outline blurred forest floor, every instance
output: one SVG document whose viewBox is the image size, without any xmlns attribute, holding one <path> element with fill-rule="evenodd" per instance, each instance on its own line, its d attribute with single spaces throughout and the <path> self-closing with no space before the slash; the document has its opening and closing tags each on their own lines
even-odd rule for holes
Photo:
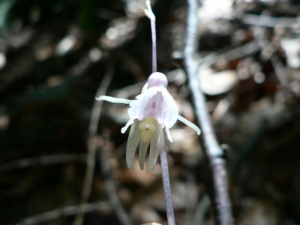
<svg viewBox="0 0 300 225">
<path fill-rule="evenodd" d="M 146 3 L 142 0 L 80 0 L 0 0 L 0 185 L 0 225 L 20 224 L 66 225 L 73 223 L 81 198 L 86 168 L 90 120 L 96 93 L 101 84 L 110 96 L 133 99 L 140 91 L 151 71 L 151 42 L 150 21 L 142 14 Z M 297 1 L 203 0 L 199 9 L 199 76 L 215 130 L 227 161 L 230 193 L 236 225 L 300 225 L 300 110 L 299 106 L 300 86 L 300 24 L 299 19 L 300 5 Z M 84 225 L 125 224 L 117 210 L 124 210 L 132 224 L 155 222 L 166 224 L 165 207 L 159 162 L 152 173 L 141 171 L 136 163 L 133 171 L 129 171 L 125 162 L 125 148 L 128 134 L 122 135 L 119 131 L 128 119 L 126 105 L 103 103 L 96 139 L 97 150 L 95 172 L 84 221 Z M 174 142 L 168 144 L 170 172 L 177 225 L 214 224 L 208 197 L 208 166 L 198 138 L 193 130 L 178 122 L 171 130 Z M 158 70 L 166 74 L 169 80 L 169 90 L 177 103 L 181 114 L 191 121 L 195 121 L 183 64 L 183 50 L 185 41 L 186 2 L 179 0 L 156 0 L 153 5 L 157 23 Z M 121 203 L 112 203 L 112 195 L 117 195 Z"/>
</svg>

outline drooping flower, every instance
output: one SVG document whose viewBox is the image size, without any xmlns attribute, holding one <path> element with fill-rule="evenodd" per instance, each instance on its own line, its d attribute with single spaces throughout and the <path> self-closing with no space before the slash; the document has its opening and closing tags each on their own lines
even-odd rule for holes
<svg viewBox="0 0 300 225">
<path fill-rule="evenodd" d="M 107 96 L 101 96 L 96 100 L 103 100 L 115 103 L 129 104 L 128 114 L 130 119 L 127 123 L 120 131 L 124 134 L 131 124 L 131 129 L 129 135 L 126 152 L 126 159 L 129 169 L 132 170 L 134 161 L 135 151 L 139 145 L 139 160 L 140 168 L 143 169 L 147 151 L 150 144 L 150 149 L 147 170 L 148 172 L 152 170 L 154 166 L 161 149 L 164 147 L 164 129 L 170 142 L 173 142 L 169 129 L 179 120 L 187 125 L 196 131 L 199 136 L 200 134 L 200 129 L 192 123 L 178 114 L 178 108 L 173 98 L 166 89 L 168 81 L 165 75 L 158 72 L 156 72 L 151 74 L 140 95 L 136 96 L 136 100 L 130 100 L 119 98 L 115 98 Z"/>
</svg>

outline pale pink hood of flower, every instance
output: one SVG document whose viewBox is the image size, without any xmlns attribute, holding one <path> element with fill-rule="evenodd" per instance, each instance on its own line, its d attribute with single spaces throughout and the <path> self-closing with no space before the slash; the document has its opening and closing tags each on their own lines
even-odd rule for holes
<svg viewBox="0 0 300 225">
<path fill-rule="evenodd" d="M 167 129 L 169 129 L 176 123 L 178 114 L 178 109 L 176 104 L 174 100 L 167 90 L 166 87 L 168 83 L 166 76 L 164 74 L 157 72 L 151 74 L 148 80 L 148 82 L 144 87 L 140 95 L 136 96 L 136 100 L 130 101 L 130 107 L 128 113 L 130 119 L 126 125 L 120 132 L 125 133 L 128 127 L 133 123 L 134 119 L 138 119 L 140 121 L 147 117 L 155 118 L 159 124 Z"/>
</svg>

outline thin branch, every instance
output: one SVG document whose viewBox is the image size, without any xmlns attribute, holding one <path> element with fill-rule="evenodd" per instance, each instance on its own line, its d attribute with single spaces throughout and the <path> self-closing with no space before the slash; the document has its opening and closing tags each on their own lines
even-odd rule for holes
<svg viewBox="0 0 300 225">
<path fill-rule="evenodd" d="M 81 200 L 81 206 L 75 219 L 74 225 L 81 225 L 82 223 L 85 210 L 86 203 L 90 194 L 94 173 L 95 162 L 97 147 L 95 143 L 95 138 L 98 126 L 100 115 L 102 108 L 103 101 L 95 101 L 92 109 L 90 122 L 89 127 L 88 151 L 87 166 L 84 183 Z M 108 69 L 97 91 L 96 96 L 100 96 L 105 94 L 110 83 L 113 75 L 113 64 L 111 64 Z"/>
<path fill-rule="evenodd" d="M 195 178 L 191 171 L 188 171 L 187 169 L 186 173 L 187 175 L 185 195 L 185 218 L 184 225 L 194 225 L 197 223 L 193 223 L 193 212 L 195 207 L 194 200 L 194 196 L 189 192 L 196 186 L 195 182 Z M 202 224 L 200 223 L 199 223 L 197 224 Z"/>
<path fill-rule="evenodd" d="M 15 225 L 33 225 L 51 220 L 54 220 L 60 218 L 58 217 L 75 215 L 82 206 L 83 205 L 76 205 L 74 206 L 69 206 L 59 209 L 57 209 L 49 211 L 27 218 L 20 222 Z M 106 211 L 111 209 L 110 203 L 106 202 L 98 202 L 94 203 L 84 204 L 85 214 L 86 212 L 101 211 Z"/>
<path fill-rule="evenodd" d="M 283 88 L 287 88 L 288 86 L 288 79 L 286 75 L 286 72 L 284 67 L 280 61 L 278 56 L 276 55 L 274 51 L 273 51 L 269 53 L 270 55 L 270 60 L 273 66 L 275 75 L 276 75 L 280 83 Z M 268 42 L 270 42 L 269 41 L 265 35 L 264 33 L 266 28 L 260 27 L 259 28 L 259 24 L 265 20 L 266 16 L 260 15 L 261 16 L 256 16 L 257 18 L 257 24 L 255 25 L 254 32 L 253 32 L 255 40 L 263 52 L 265 50 L 270 51 L 270 50 L 265 49 L 270 46 L 265 44 Z"/>
<path fill-rule="evenodd" d="M 272 27 L 270 28 L 279 27 L 292 28 L 299 27 L 300 25 L 300 24 L 297 18 L 276 17 L 267 16 L 263 15 L 257 15 L 247 14 L 243 16 L 243 21 L 247 24 L 263 27 Z"/>
<path fill-rule="evenodd" d="M 197 35 L 198 21 L 198 0 L 188 0 L 187 30 L 186 39 L 186 43 L 184 51 L 184 62 L 189 80 L 189 84 L 192 94 L 198 123 L 201 125 L 205 149 L 212 171 L 214 186 L 217 217 L 217 223 L 223 225 L 232 225 L 233 221 L 231 211 L 231 204 L 229 199 L 227 183 L 227 174 L 225 168 L 225 161 L 221 158 L 222 154 L 222 151 L 217 141 L 214 131 L 210 122 L 210 119 L 206 105 L 206 100 L 200 88 L 200 84 L 197 72 L 197 65 L 194 57 L 197 46 Z"/>
<path fill-rule="evenodd" d="M 106 136 L 108 135 L 104 135 L 103 146 L 101 150 L 99 155 L 100 167 L 102 174 L 105 179 L 106 190 L 108 194 L 110 202 L 116 214 L 120 221 L 123 225 L 131 225 L 132 223 L 131 219 L 130 219 L 126 213 L 118 196 L 115 182 L 110 173 L 111 169 L 110 161 L 107 155 L 109 150 L 109 137 Z"/>
<path fill-rule="evenodd" d="M 201 200 L 198 204 L 195 215 L 193 224 L 204 224 L 205 220 L 205 213 L 207 212 L 210 205 L 210 200 L 208 196 L 206 195 L 204 196 L 203 196 Z"/>
<path fill-rule="evenodd" d="M 26 158 L 6 163 L 0 165 L 0 172 L 8 171 L 16 169 L 31 167 L 39 165 L 43 165 L 56 164 L 63 163 L 82 162 L 86 162 L 87 156 L 87 154 L 57 154 L 55 155 L 48 155 L 37 157 L 30 158 Z"/>
</svg>

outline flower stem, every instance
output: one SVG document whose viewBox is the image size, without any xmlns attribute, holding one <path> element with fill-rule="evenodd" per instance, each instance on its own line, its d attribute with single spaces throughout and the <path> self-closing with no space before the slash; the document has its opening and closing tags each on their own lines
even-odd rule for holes
<svg viewBox="0 0 300 225">
<path fill-rule="evenodd" d="M 146 4 L 147 8 L 145 11 L 146 16 L 150 19 L 151 25 L 152 43 L 152 73 L 157 72 L 157 58 L 156 41 L 156 29 L 155 22 L 156 20 L 151 7 L 150 0 L 146 0 Z"/>
<path fill-rule="evenodd" d="M 169 172 L 167 156 L 167 153 L 165 147 L 165 142 L 163 139 L 163 147 L 160 152 L 160 157 L 162 172 L 162 179 L 164 188 L 164 192 L 166 205 L 166 211 L 167 215 L 168 225 L 175 225 L 175 219 L 173 206 L 172 199 L 171 187 L 170 183 Z M 152 11 L 151 7 L 150 0 L 146 0 L 146 4 L 147 8 L 145 11 L 146 16 L 150 19 L 151 23 L 152 45 L 152 73 L 157 72 L 157 58 L 156 41 L 156 37 L 155 16 Z"/>
<path fill-rule="evenodd" d="M 171 185 L 170 187 L 169 171 L 168 167 L 167 154 L 165 148 L 163 148 L 160 153 L 160 157 L 162 173 L 162 178 L 163 182 L 165 199 L 166 205 L 166 210 L 168 222 L 168 225 L 175 225 L 175 219 L 173 205 L 172 200 Z"/>
</svg>

